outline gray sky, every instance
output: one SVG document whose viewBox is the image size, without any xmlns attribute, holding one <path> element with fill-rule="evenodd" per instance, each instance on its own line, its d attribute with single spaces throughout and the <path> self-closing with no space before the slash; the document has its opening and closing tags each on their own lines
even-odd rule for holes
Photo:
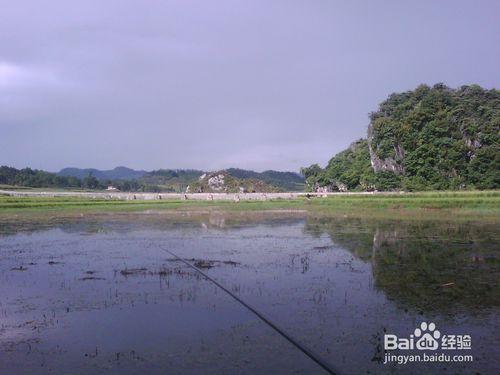
<svg viewBox="0 0 500 375">
<path fill-rule="evenodd" d="M 316 162 L 323 164 L 332 156 L 366 133 L 368 115 L 389 93 L 412 89 L 419 84 L 442 82 L 453 87 L 476 82 L 486 88 L 500 87 L 500 1 L 422 1 L 306 1 L 249 0 L 245 1 L 152 1 L 146 0 L 82 1 L 0 0 L 0 163 L 18 167 L 28 166 L 55 171 L 67 166 L 106 168 L 123 165 L 138 169 L 177 168 L 218 169 L 228 167 L 291 170 Z"/>
</svg>

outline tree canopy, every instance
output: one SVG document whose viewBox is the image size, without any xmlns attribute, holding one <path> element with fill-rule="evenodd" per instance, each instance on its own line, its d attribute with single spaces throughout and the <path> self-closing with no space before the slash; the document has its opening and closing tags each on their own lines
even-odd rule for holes
<svg viewBox="0 0 500 375">
<path fill-rule="evenodd" d="M 404 189 L 408 190 L 449 189 L 475 188 L 480 189 L 494 189 L 500 187 L 500 154 L 499 143 L 500 121 L 500 91 L 495 89 L 487 90 L 475 85 L 452 89 L 442 84 L 432 86 L 421 85 L 412 91 L 391 95 L 381 104 L 376 112 L 371 113 L 367 139 L 359 140 L 332 158 L 325 169 L 318 170 L 318 165 L 302 169 L 315 175 L 307 181 L 310 188 L 316 183 L 332 186 L 343 184 L 351 190 L 370 190 L 374 188 L 380 190 Z"/>
</svg>

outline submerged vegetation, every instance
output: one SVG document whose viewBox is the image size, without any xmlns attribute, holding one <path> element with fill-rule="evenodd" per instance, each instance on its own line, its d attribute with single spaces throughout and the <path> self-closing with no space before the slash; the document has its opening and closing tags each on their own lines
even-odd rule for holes
<svg viewBox="0 0 500 375">
<path fill-rule="evenodd" d="M 273 320 L 304 341 L 326 348 L 322 353 L 340 353 L 338 363 L 354 364 L 346 373 L 378 373 L 381 367 L 377 362 L 384 332 L 393 332 L 400 328 L 413 327 L 415 321 L 432 321 L 445 333 L 462 332 L 463 321 L 477 348 L 492 348 L 483 356 L 494 359 L 495 338 L 483 334 L 496 324 L 499 301 L 496 223 L 382 220 L 366 218 L 322 217 L 255 215 L 245 212 L 222 216 L 215 212 L 201 217 L 192 213 L 172 216 L 136 214 L 80 215 L 71 218 L 52 215 L 45 210 L 40 217 L 29 221 L 18 215 L 0 224 L 1 273 L 5 292 L 4 315 L 9 317 L 3 326 L 4 332 L 12 332 L 2 343 L 3 366 L 16 372 L 19 362 L 36 370 L 49 359 L 49 368 L 70 374 L 79 358 L 90 358 L 79 367 L 90 373 L 100 369 L 117 372 L 148 372 L 151 368 L 176 369 L 195 358 L 204 360 L 195 372 L 205 373 L 212 363 L 219 366 L 214 373 L 226 372 L 244 354 L 245 361 L 255 363 L 272 362 L 278 354 L 286 364 L 297 358 L 297 352 L 289 350 L 285 342 L 257 321 L 249 321 L 248 314 L 182 261 L 200 268 L 244 301 L 251 301 L 260 309 L 265 308 Z M 107 335 L 82 334 L 96 320 L 105 322 L 98 328 Z M 124 347 L 124 338 L 136 338 L 139 327 L 145 334 Z M 288 372 L 315 373 L 314 368 L 296 371 L 291 365 Z M 226 217 L 247 218 L 239 222 L 230 222 Z M 158 330 L 159 320 L 166 330 Z M 161 342 L 160 351 L 152 343 Z"/>
</svg>

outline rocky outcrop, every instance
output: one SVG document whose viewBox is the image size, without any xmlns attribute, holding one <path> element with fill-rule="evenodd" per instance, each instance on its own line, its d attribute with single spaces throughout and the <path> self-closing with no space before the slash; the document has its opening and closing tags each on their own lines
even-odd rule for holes
<svg viewBox="0 0 500 375">
<path fill-rule="evenodd" d="M 212 175 L 208 177 L 207 182 L 209 188 L 214 191 L 217 192 L 225 191 L 226 186 L 225 185 L 225 175 L 222 173 L 217 173 L 219 174 Z"/>
<path fill-rule="evenodd" d="M 233 176 L 226 171 L 216 171 L 218 172 L 207 173 L 200 176 L 199 180 L 189 186 L 190 192 L 199 193 L 244 193 L 267 192 L 276 192 L 281 190 L 260 180 L 250 179 L 240 179 Z"/>
<path fill-rule="evenodd" d="M 371 123 L 368 128 L 368 142 L 370 157 L 371 164 L 375 172 L 384 171 L 389 171 L 398 174 L 403 175 L 405 171 L 403 163 L 405 152 L 401 144 L 397 144 L 397 143 L 393 145 L 394 153 L 394 157 L 390 157 L 382 158 L 378 156 L 377 146 L 373 140 L 374 136 L 373 126 Z"/>
<path fill-rule="evenodd" d="M 479 140 L 475 139 L 472 139 L 466 136 L 464 139 L 465 145 L 467 146 L 468 150 L 467 156 L 468 156 L 470 160 L 474 159 L 476 156 L 476 152 L 480 147 L 481 149 L 482 144 Z"/>
<path fill-rule="evenodd" d="M 344 184 L 340 182 L 333 182 L 327 185 L 321 185 L 317 182 L 314 186 L 313 191 L 319 193 L 342 192 L 346 192 L 348 191 L 348 187 Z"/>
</svg>

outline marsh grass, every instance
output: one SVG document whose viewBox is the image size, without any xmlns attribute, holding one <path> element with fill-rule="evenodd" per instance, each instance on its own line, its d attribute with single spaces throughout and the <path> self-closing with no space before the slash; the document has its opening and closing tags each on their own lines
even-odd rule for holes
<svg viewBox="0 0 500 375">
<path fill-rule="evenodd" d="M 127 201 L 122 200 L 97 199 L 81 197 L 22 197 L 0 196 L 0 215 L 39 213 L 69 213 L 73 212 L 96 213 L 119 212 L 133 212 L 149 210 L 167 210 L 182 211 L 199 210 L 236 212 L 247 211 L 288 210 L 304 210 L 311 214 L 316 215 L 344 214 L 362 216 L 389 216 L 393 215 L 412 216 L 474 216 L 488 217 L 496 219 L 500 217 L 500 191 L 467 191 L 463 192 L 431 192 L 377 195 L 339 195 L 322 198 L 302 198 L 291 200 L 280 199 L 265 201 L 241 201 L 236 203 L 231 201 L 157 200 L 146 201 L 142 200 Z"/>
</svg>

